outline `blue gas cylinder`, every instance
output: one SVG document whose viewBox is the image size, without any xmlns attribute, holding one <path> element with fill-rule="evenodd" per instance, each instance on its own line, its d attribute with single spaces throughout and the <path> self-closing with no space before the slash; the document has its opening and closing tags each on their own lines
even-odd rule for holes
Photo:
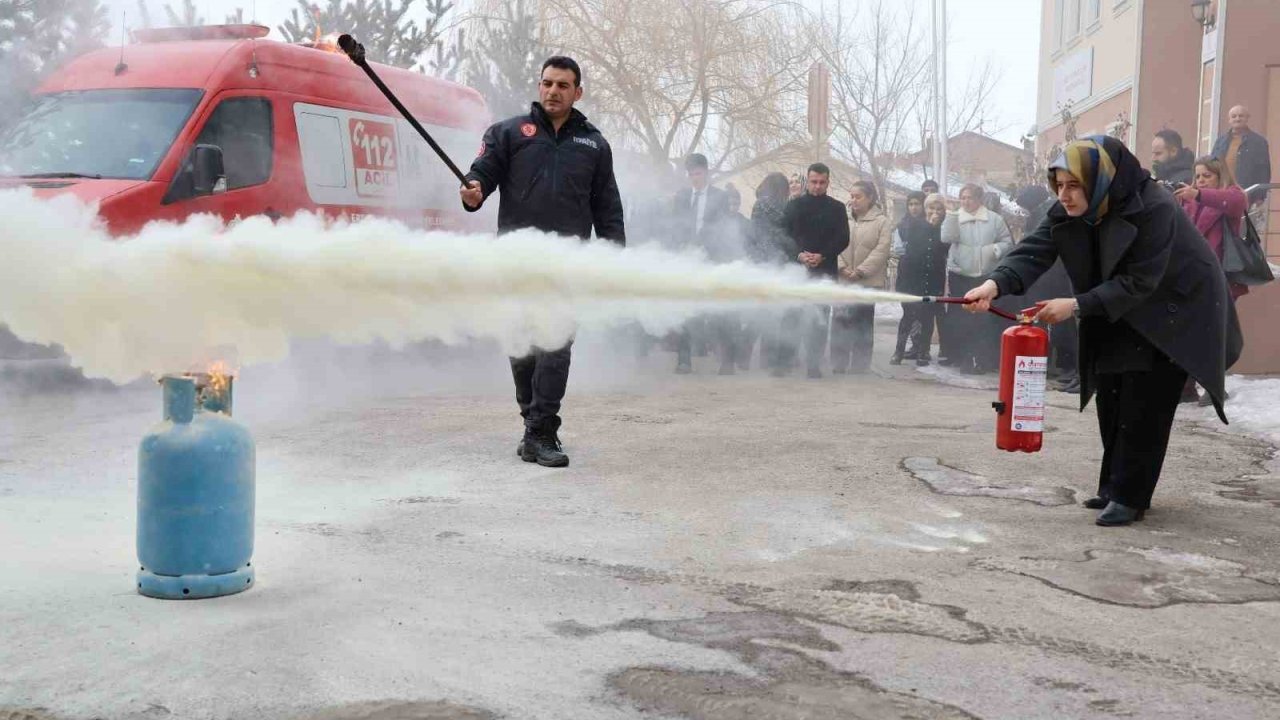
<svg viewBox="0 0 1280 720">
<path fill-rule="evenodd" d="M 254 537 L 255 445 L 248 431 L 231 418 L 231 378 L 227 376 L 169 376 L 162 378 L 164 420 L 144 437 L 139 448 L 137 552 L 141 567 L 136 578 L 139 593 L 152 597 L 176 599 L 208 598 L 240 592 L 252 586 L 255 573 L 251 563 Z"/>
</svg>

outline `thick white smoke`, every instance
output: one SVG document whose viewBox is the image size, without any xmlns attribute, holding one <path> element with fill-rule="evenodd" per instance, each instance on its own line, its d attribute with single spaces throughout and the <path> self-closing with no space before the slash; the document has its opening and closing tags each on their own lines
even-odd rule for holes
<svg viewBox="0 0 1280 720">
<path fill-rule="evenodd" d="M 606 243 L 585 244 L 532 231 L 501 236 L 425 233 L 376 217 L 355 223 L 331 223 L 310 214 L 276 223 L 257 217 L 224 228 L 215 217 L 196 217 L 183 224 L 152 224 L 136 237 L 113 240 L 103 229 L 93 208 L 68 197 L 38 202 L 27 189 L 0 192 L 0 257 L 0 320 L 24 341 L 61 344 L 86 374 L 124 382 L 147 372 L 185 371 L 210 359 L 213 348 L 233 354 L 239 363 L 273 362 L 287 355 L 290 339 L 326 337 L 345 344 L 384 340 L 395 346 L 426 339 L 460 342 L 473 338 L 495 338 L 508 353 L 520 354 L 532 346 L 559 347 L 578 329 L 636 321 L 655 334 L 671 328 L 694 314 L 721 307 L 781 303 L 899 302 L 915 297 L 808 281 L 800 267 L 774 268 L 746 264 L 712 265 L 650 246 L 623 250 Z"/>
</svg>

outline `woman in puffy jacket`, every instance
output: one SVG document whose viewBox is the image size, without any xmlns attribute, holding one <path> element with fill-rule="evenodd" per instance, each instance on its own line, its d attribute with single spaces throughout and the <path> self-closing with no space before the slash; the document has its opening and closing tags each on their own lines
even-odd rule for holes
<svg viewBox="0 0 1280 720">
<path fill-rule="evenodd" d="M 840 281 L 882 290 L 887 285 L 887 270 L 892 238 L 893 222 L 880 206 L 878 193 L 873 183 L 861 180 L 853 183 L 848 204 L 852 217 L 849 246 L 839 254 L 837 262 Z M 837 308 L 833 315 L 833 325 L 831 333 L 831 353 L 832 373 L 865 373 L 870 367 L 873 347 L 875 304 L 869 303 Z"/>
<path fill-rule="evenodd" d="M 942 225 L 942 241 L 951 246 L 947 266 L 950 295 L 960 296 L 979 286 L 996 267 L 1003 256 L 1013 248 L 1013 240 L 1009 229 L 1002 216 L 984 206 L 985 191 L 980 185 L 967 184 L 960 190 L 960 211 L 949 214 Z M 994 316 L 974 316 L 948 308 L 946 320 L 955 342 L 947 364 L 955 365 L 964 373 L 994 372 L 998 365 L 1000 334 L 1005 326 Z"/>
</svg>

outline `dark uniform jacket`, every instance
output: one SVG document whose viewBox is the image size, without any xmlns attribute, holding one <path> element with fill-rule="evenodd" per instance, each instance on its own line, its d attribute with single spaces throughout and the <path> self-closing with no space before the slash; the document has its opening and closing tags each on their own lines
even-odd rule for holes
<svg viewBox="0 0 1280 720">
<path fill-rule="evenodd" d="M 1271 178 L 1271 169 L 1269 145 L 1266 138 L 1249 129 L 1242 135 L 1235 164 L 1235 178 L 1238 185 L 1245 190 L 1258 183 L 1269 183 Z M 1229 131 L 1216 139 L 1211 155 L 1226 162 L 1233 134 Z M 1261 202 L 1266 196 L 1266 190 L 1258 190 L 1248 195 L 1251 203 Z"/>
<path fill-rule="evenodd" d="M 500 233 L 529 228 L 586 239 L 590 237 L 593 225 L 597 237 L 623 245 L 625 240 L 623 207 L 614 175 L 611 148 L 598 130 L 575 108 L 557 134 L 539 103 L 534 102 L 529 114 L 508 119 L 491 126 L 484 135 L 482 152 L 473 163 L 466 179 L 479 181 L 486 200 L 496 189 L 501 191 L 497 227 Z M 464 210 L 478 210 L 464 204 Z"/>
<path fill-rule="evenodd" d="M 1077 295 L 1081 314 L 1079 368 L 1082 411 L 1087 405 L 1096 387 L 1092 374 L 1094 359 L 1105 354 L 1112 363 L 1124 364 L 1126 348 L 1105 346 L 1136 335 L 1182 368 L 1208 391 L 1223 422 L 1224 374 L 1240 355 L 1242 341 L 1234 308 L 1228 296 L 1225 277 L 1215 255 L 1171 195 L 1142 172 L 1126 193 L 1113 199 L 1110 212 L 1093 228 L 1081 218 L 1070 218 L 1060 204 L 1055 204 L 1044 221 L 1009 253 L 991 275 L 1001 294 L 1021 294 L 1060 257 Z M 1141 341 L 1131 349 L 1136 355 L 1150 350 Z"/>
<path fill-rule="evenodd" d="M 836 277 L 838 268 L 837 261 L 839 254 L 849 246 L 850 232 L 847 209 L 843 203 L 829 196 L 818 196 L 803 194 L 789 202 L 784 211 L 783 228 L 796 243 L 799 251 L 817 253 L 823 256 L 823 261 L 818 267 L 808 269 L 812 277 Z M 797 261 L 796 256 L 792 256 L 791 261 Z"/>
<path fill-rule="evenodd" d="M 898 292 L 916 295 L 944 295 L 947 276 L 946 264 L 950 246 L 941 241 L 941 227 L 930 224 L 925 219 L 906 215 L 900 223 L 897 230 L 905 248 L 899 263 L 896 286 Z"/>
</svg>

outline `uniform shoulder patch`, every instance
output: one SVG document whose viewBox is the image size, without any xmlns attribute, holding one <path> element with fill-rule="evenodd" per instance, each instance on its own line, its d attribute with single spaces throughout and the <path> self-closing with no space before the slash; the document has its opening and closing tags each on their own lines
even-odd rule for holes
<svg viewBox="0 0 1280 720">
<path fill-rule="evenodd" d="M 532 137 L 537 134 L 537 129 L 536 125 L 530 122 L 525 122 L 520 127 L 520 132 L 525 137 Z"/>
</svg>

